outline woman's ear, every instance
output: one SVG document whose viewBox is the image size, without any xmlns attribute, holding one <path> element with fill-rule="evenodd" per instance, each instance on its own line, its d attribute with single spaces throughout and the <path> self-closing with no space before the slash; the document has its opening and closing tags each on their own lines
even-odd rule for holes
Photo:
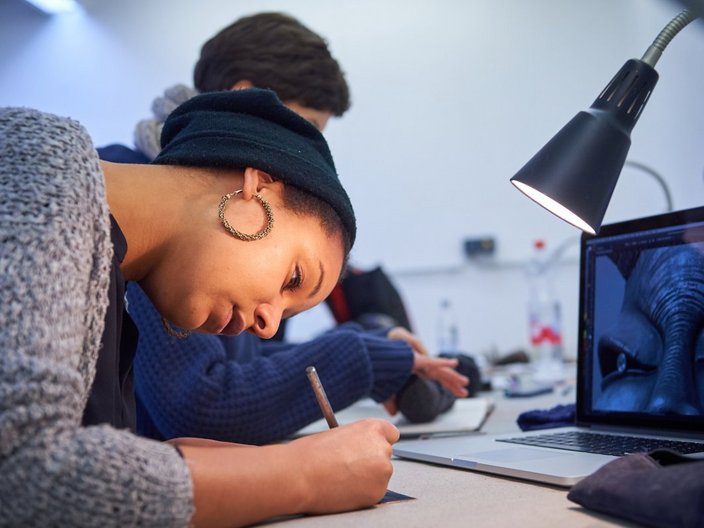
<svg viewBox="0 0 704 528">
<path fill-rule="evenodd" d="M 269 174 L 263 171 L 249 167 L 244 170 L 244 177 L 242 189 L 242 195 L 243 199 L 248 200 L 252 198 L 257 193 L 267 184 L 271 184 L 275 180 Z"/>
</svg>

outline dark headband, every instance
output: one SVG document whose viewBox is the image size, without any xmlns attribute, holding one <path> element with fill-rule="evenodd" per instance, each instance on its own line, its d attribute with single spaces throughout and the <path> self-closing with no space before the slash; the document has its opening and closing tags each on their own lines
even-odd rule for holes
<svg viewBox="0 0 704 528">
<path fill-rule="evenodd" d="M 340 182 L 327 144 L 321 133 L 310 123 L 283 105 L 273 91 L 254 88 L 245 90 L 208 93 L 196 96 L 176 108 L 165 122 L 161 138 L 162 150 L 152 163 L 158 164 L 216 168 L 231 168 L 242 169 L 250 167 L 269 173 L 275 179 L 298 188 L 328 203 L 339 216 L 352 244 L 356 236 L 356 222 L 351 202 Z"/>
</svg>

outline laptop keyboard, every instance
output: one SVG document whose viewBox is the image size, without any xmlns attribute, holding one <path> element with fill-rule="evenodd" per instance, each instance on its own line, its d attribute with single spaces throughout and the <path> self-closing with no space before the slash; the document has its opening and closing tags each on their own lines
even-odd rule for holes
<svg viewBox="0 0 704 528">
<path fill-rule="evenodd" d="M 704 443 L 615 435 L 602 434 L 579 431 L 572 431 L 568 432 L 545 434 L 532 436 L 501 439 L 497 441 L 542 447 L 545 447 L 607 455 L 622 456 L 628 454 L 651 451 L 655 449 L 666 448 L 684 454 L 696 453 L 704 451 Z"/>
</svg>

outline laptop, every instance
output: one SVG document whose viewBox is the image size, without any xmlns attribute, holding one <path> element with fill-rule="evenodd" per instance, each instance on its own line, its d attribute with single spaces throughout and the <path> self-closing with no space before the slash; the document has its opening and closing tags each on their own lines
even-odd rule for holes
<svg viewBox="0 0 704 528">
<path fill-rule="evenodd" d="M 602 226 L 598 235 L 582 234 L 580 252 L 580 282 L 576 406 L 576 425 L 571 427 L 498 435 L 483 434 L 398 442 L 393 449 L 397 457 L 525 479 L 569 487 L 618 456 L 660 448 L 668 448 L 698 457 L 704 456 L 704 207 Z"/>
</svg>

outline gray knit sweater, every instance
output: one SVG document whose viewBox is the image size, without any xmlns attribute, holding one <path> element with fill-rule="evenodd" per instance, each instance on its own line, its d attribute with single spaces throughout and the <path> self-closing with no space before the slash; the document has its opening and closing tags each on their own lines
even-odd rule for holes
<svg viewBox="0 0 704 528">
<path fill-rule="evenodd" d="M 192 515 L 192 488 L 187 466 L 172 447 L 105 426 L 81 427 L 81 418 L 94 375 L 106 310 L 112 252 L 108 206 L 98 157 L 85 130 L 74 121 L 26 109 L 0 109 L 0 526 L 65 526 L 186 526 Z"/>
</svg>

